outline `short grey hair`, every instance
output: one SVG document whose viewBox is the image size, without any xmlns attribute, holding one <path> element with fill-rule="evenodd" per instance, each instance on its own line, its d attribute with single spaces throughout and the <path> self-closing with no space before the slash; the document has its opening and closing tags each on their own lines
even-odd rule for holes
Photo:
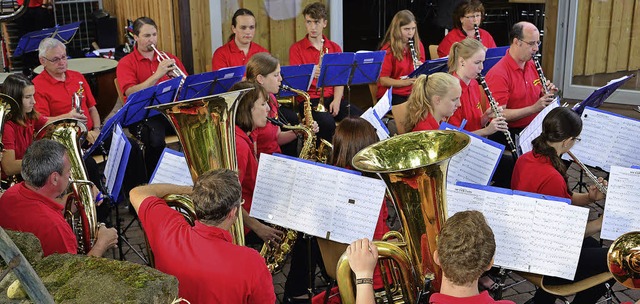
<svg viewBox="0 0 640 304">
<path fill-rule="evenodd" d="M 29 146 L 24 155 L 22 161 L 21 173 L 23 178 L 27 184 L 36 188 L 40 188 L 45 185 L 50 175 L 55 172 L 62 174 L 64 166 L 63 161 L 64 156 L 67 152 L 65 147 L 61 143 L 48 139 L 42 139 L 34 142 Z"/>
<path fill-rule="evenodd" d="M 44 38 L 40 43 L 38 49 L 39 54 L 38 52 L 40 58 L 45 57 L 47 51 L 48 51 L 57 47 L 61 47 L 66 50 L 66 46 L 63 43 L 56 39 L 52 38 Z"/>
</svg>

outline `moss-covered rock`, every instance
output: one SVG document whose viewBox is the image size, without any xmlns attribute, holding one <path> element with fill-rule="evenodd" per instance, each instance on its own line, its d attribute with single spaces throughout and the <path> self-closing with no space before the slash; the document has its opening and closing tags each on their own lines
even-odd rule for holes
<svg viewBox="0 0 640 304">
<path fill-rule="evenodd" d="M 42 259 L 43 255 L 43 251 L 39 240 L 34 234 L 30 233 L 20 232 L 8 230 L 5 229 L 5 231 L 15 244 L 25 257 L 29 263 L 33 264 L 33 263 Z M 6 265 L 3 259 L 0 259 L 0 269 L 3 269 Z"/>
</svg>

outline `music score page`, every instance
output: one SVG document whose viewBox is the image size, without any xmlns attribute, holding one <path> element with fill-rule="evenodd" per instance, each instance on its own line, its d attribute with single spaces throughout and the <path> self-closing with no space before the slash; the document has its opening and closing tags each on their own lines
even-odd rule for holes
<svg viewBox="0 0 640 304">
<path fill-rule="evenodd" d="M 640 184 L 640 169 L 628 168 L 617 166 L 612 166 L 608 186 L 601 235 L 602 239 L 614 240 L 624 233 L 635 231 L 640 231 L 640 210 L 638 207 L 640 204 L 640 188 L 636 187 Z"/>
<path fill-rule="evenodd" d="M 185 158 L 183 153 L 167 148 L 165 148 L 149 183 L 151 184 L 164 183 L 187 186 L 193 186 L 193 181 Z"/>
<path fill-rule="evenodd" d="M 348 243 L 363 237 L 372 238 L 383 201 L 386 187 L 382 180 L 361 176 L 357 172 L 337 168 L 332 166 L 315 164 L 307 161 L 280 155 L 261 154 L 250 216 L 280 226 L 342 243 Z"/>
</svg>

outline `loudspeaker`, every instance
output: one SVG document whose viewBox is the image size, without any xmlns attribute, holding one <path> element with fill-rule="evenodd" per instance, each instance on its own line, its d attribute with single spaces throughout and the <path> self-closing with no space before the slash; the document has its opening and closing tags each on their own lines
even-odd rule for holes
<svg viewBox="0 0 640 304">
<path fill-rule="evenodd" d="M 117 36 L 119 33 L 117 26 L 117 19 L 113 17 L 109 17 L 105 18 L 99 18 L 95 19 L 96 27 L 96 39 L 98 44 L 100 48 L 113 48 L 117 46 Z"/>
</svg>

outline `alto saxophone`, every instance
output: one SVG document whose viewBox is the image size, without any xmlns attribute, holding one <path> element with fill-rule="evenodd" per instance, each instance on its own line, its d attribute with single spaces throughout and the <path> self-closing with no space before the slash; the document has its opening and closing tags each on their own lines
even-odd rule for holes
<svg viewBox="0 0 640 304">
<path fill-rule="evenodd" d="M 326 112 L 326 109 L 324 105 L 324 87 L 322 87 L 321 90 L 321 95 L 318 104 L 314 110 L 317 112 Z M 321 47 L 321 51 L 319 56 L 318 67 L 320 69 L 322 65 L 323 56 L 327 53 L 328 53 L 328 48 L 324 48 L 324 39 L 321 39 L 322 46 Z M 317 87 L 316 85 L 316 94 L 317 92 Z M 295 93 L 296 93 L 300 95 L 300 93 L 294 92 Z"/>
</svg>

